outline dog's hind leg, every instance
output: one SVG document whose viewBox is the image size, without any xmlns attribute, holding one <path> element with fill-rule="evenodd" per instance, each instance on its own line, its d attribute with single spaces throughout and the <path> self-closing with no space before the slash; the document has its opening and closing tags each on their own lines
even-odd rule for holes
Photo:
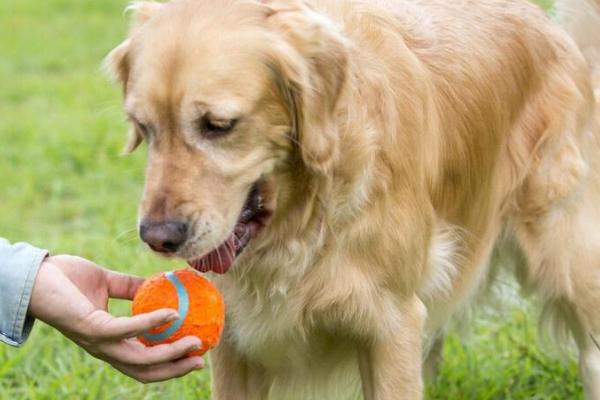
<svg viewBox="0 0 600 400">
<path fill-rule="evenodd" d="M 579 327 L 580 333 L 575 335 L 579 337 L 578 344 L 580 351 L 579 361 L 580 373 L 583 381 L 585 393 L 587 399 L 600 399 L 600 342 L 596 339 L 599 335 L 600 331 L 597 329 L 586 330 L 585 326 Z"/>
<path fill-rule="evenodd" d="M 554 316 L 555 327 L 565 327 L 573 336 L 580 352 L 580 371 L 587 399 L 600 399 L 600 349 L 597 343 L 600 338 L 600 131 L 587 121 L 577 130 L 575 124 L 561 133 L 555 133 L 541 145 L 535 162 L 519 193 L 512 226 L 524 255 L 525 264 L 519 273 L 525 286 L 534 290 L 546 301 L 547 316 Z"/>
<path fill-rule="evenodd" d="M 569 328 L 579 348 L 580 354 L 580 370 L 588 399 L 600 399 L 600 348 L 597 343 L 600 338 L 600 198 L 590 199 L 576 197 L 552 208 L 548 212 L 533 219 L 522 219 L 516 225 L 517 237 L 525 254 L 526 266 L 520 273 L 526 286 L 533 289 L 542 296 L 547 303 L 546 309 L 552 312 L 543 314 L 554 317 L 555 327 L 565 326 Z"/>
<path fill-rule="evenodd" d="M 440 365 L 443 359 L 443 351 L 445 339 L 445 334 L 440 332 L 435 338 L 425 358 L 423 366 L 423 373 L 424 381 L 429 384 L 434 383 L 439 373 Z"/>
<path fill-rule="evenodd" d="M 574 221 L 573 233 L 579 235 L 568 238 L 576 244 L 571 247 L 573 261 L 577 263 L 572 265 L 572 291 L 567 319 L 571 321 L 570 325 L 580 350 L 580 370 L 584 383 L 586 397 L 590 399 L 600 399 L 600 184 L 600 0 L 557 0 L 555 4 L 558 19 L 571 35 L 586 58 L 591 72 L 592 83 L 595 87 L 595 107 L 592 118 L 597 125 L 584 131 L 587 139 L 582 148 L 587 151 L 590 168 L 588 178 L 584 184 L 583 197 Z"/>
</svg>

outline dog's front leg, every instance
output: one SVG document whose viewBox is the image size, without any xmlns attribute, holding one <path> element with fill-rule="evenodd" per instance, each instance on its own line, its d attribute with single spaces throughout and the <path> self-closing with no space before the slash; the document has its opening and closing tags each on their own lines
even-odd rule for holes
<svg viewBox="0 0 600 400">
<path fill-rule="evenodd" d="M 224 337 L 219 345 L 210 352 L 211 371 L 212 375 L 212 400 L 266 400 L 268 397 L 268 391 L 269 387 L 263 369 L 259 366 L 249 364 Z"/>
<path fill-rule="evenodd" d="M 210 359 L 212 387 L 212 400 L 244 400 L 248 398 L 246 391 L 246 368 L 245 363 L 237 353 L 231 344 L 223 337 L 219 345 L 210 352 Z"/>
<path fill-rule="evenodd" d="M 388 321 L 382 321 L 382 329 L 364 346 L 360 346 L 358 351 L 359 365 L 364 396 L 364 400 L 382 400 L 421 399 L 423 395 L 422 369 L 422 332 L 426 315 L 425 306 L 415 295 L 413 298 L 407 301 L 403 301 L 401 305 L 387 314 Z"/>
</svg>

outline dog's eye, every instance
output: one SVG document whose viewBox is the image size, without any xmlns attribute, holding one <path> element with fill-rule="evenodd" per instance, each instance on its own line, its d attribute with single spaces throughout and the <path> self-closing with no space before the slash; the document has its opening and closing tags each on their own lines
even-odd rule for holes
<svg viewBox="0 0 600 400">
<path fill-rule="evenodd" d="M 231 132 L 237 123 L 238 120 L 236 119 L 223 120 L 211 119 L 207 117 L 203 117 L 200 121 L 200 128 L 202 135 L 208 138 L 214 138 L 222 136 L 227 134 Z"/>
</svg>

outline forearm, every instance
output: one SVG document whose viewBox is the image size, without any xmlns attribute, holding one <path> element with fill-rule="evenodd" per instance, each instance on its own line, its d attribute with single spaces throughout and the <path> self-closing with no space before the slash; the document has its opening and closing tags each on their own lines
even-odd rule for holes
<svg viewBox="0 0 600 400">
<path fill-rule="evenodd" d="M 27 315 L 33 287 L 40 264 L 47 255 L 46 250 L 36 248 L 26 243 L 11 244 L 4 239 L 0 238 L 0 340 L 8 344 L 18 346 L 25 341 L 33 325 L 33 318 Z"/>
</svg>

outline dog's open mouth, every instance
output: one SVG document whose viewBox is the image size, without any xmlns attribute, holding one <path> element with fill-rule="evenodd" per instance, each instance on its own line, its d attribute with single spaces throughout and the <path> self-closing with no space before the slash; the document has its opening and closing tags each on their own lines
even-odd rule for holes
<svg viewBox="0 0 600 400">
<path fill-rule="evenodd" d="M 207 272 L 211 271 L 222 274 L 227 272 L 233 264 L 235 260 L 243 251 L 248 244 L 265 225 L 271 214 L 271 212 L 266 205 L 263 191 L 260 183 L 253 184 L 253 186 L 247 198 L 233 231 L 223 244 L 202 257 L 192 260 L 188 260 L 188 264 L 195 269 L 202 272 Z"/>
</svg>

